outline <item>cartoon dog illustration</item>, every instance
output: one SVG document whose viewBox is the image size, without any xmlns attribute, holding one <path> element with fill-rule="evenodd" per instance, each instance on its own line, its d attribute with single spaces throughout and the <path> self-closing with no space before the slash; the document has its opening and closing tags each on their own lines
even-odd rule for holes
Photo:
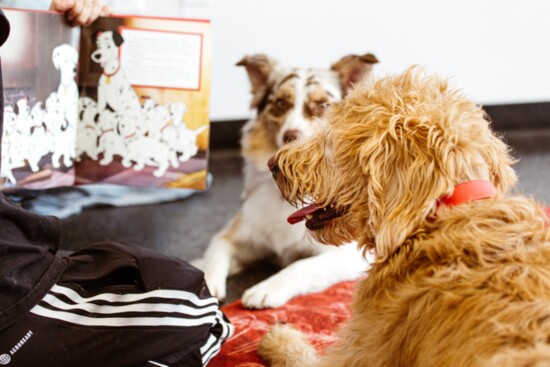
<svg viewBox="0 0 550 367">
<path fill-rule="evenodd" d="M 52 144 L 52 165 L 55 169 L 60 167 L 60 159 L 63 159 L 63 164 L 67 167 L 71 167 L 76 154 L 75 147 L 76 143 L 75 124 L 71 124 L 65 117 L 65 111 L 63 110 L 59 95 L 57 92 L 52 92 L 46 101 L 46 112 L 44 117 L 44 121 L 47 128 L 52 133 L 54 141 L 59 142 L 58 144 Z"/>
<path fill-rule="evenodd" d="M 124 136 L 127 146 L 127 150 L 122 162 L 123 166 L 129 166 L 131 161 L 135 162 L 134 169 L 139 170 L 143 169 L 145 165 L 157 165 L 159 168 L 153 172 L 154 176 L 159 177 L 163 176 L 170 165 L 176 169 L 179 165 L 176 152 L 172 150 L 166 145 L 153 138 L 146 136 L 138 130 L 134 119 L 124 119 L 119 123 L 120 133 Z"/>
<path fill-rule="evenodd" d="M 76 124 L 78 101 L 79 94 L 78 87 L 75 81 L 76 71 L 76 66 L 78 62 L 78 51 L 73 47 L 68 44 L 62 44 L 53 49 L 52 58 L 54 67 L 60 71 L 60 83 L 57 92 L 61 108 L 64 113 L 64 117 L 68 122 L 70 124 Z"/>
<path fill-rule="evenodd" d="M 98 126 L 99 114 L 97 108 L 97 103 L 92 99 L 88 97 L 80 97 L 78 107 L 79 112 L 78 121 L 78 130 L 77 145 L 76 160 L 81 162 L 81 157 L 84 153 L 93 160 L 98 160 L 97 149 L 98 151 L 97 141 L 99 124 Z"/>
<path fill-rule="evenodd" d="M 13 139 L 12 135 L 17 134 L 15 130 L 16 116 L 12 106 L 8 105 L 4 107 L 4 132 L 2 136 L 1 153 L 1 163 L 0 176 L 6 179 L 8 184 L 15 185 L 16 183 L 16 179 L 13 174 L 12 169 L 14 159 L 16 159 L 15 154 L 14 144 L 11 143 Z M 24 162 L 24 158 L 19 158 L 23 164 Z"/>
<path fill-rule="evenodd" d="M 99 138 L 97 150 L 97 154 L 103 153 L 103 157 L 99 162 L 100 165 L 109 165 L 113 160 L 115 155 L 123 157 L 126 155 L 126 144 L 123 137 L 120 133 L 119 126 L 119 121 L 121 120 L 121 116 L 109 110 L 103 110 L 99 116 L 99 121 L 98 132 Z"/>
<path fill-rule="evenodd" d="M 136 112 L 141 111 L 141 105 L 137 96 L 120 65 L 119 54 L 119 47 L 123 42 L 123 38 L 118 32 L 112 31 L 101 31 L 96 33 L 96 39 L 97 49 L 92 53 L 91 58 L 93 61 L 100 64 L 103 70 L 98 83 L 98 109 L 100 112 L 106 109 L 109 109 L 117 113 L 121 113 L 128 109 Z"/>
</svg>

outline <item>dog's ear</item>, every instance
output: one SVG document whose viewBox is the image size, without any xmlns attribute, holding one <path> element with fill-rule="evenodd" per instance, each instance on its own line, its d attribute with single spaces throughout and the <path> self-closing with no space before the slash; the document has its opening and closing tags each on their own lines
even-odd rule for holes
<svg viewBox="0 0 550 367">
<path fill-rule="evenodd" d="M 427 221 L 436 212 L 438 199 L 452 193 L 456 184 L 469 180 L 482 179 L 490 180 L 500 193 L 505 193 L 516 181 L 516 175 L 511 166 L 514 162 L 505 143 L 492 132 L 479 114 L 474 114 L 471 123 L 461 124 L 460 128 L 454 130 L 448 127 L 444 131 L 429 124 L 424 125 L 418 120 L 401 120 L 396 114 L 391 122 L 395 128 L 388 130 L 384 137 L 361 150 L 362 165 L 369 174 L 368 182 L 370 222 L 374 230 L 376 254 L 382 259 L 391 255 Z M 465 113 L 461 118 L 468 118 Z"/>
<path fill-rule="evenodd" d="M 274 59 L 264 54 L 257 54 L 243 57 L 236 65 L 245 67 L 252 87 L 253 100 L 251 106 L 252 108 L 256 108 L 261 104 L 269 90 L 270 86 L 269 83 L 271 75 L 278 65 L 278 62 Z"/>
<path fill-rule="evenodd" d="M 500 193 L 506 193 L 517 181 L 517 176 L 512 166 L 516 161 L 513 157 L 507 144 L 491 131 L 488 132 L 490 133 L 486 135 L 487 142 L 484 144 L 483 148 L 479 150 L 488 166 L 488 178 L 495 186 Z M 485 115 L 485 120 L 487 120 L 490 126 L 490 119 L 488 115 Z"/>
<path fill-rule="evenodd" d="M 395 252 L 412 234 L 426 218 L 437 198 L 437 192 L 444 192 L 450 186 L 438 170 L 438 166 L 434 164 L 430 170 L 425 169 L 425 155 L 411 152 L 409 148 L 417 144 L 421 144 L 421 140 L 414 141 L 415 137 L 411 134 L 404 138 L 404 132 L 396 131 L 396 133 L 390 132 L 383 135 L 378 132 L 371 132 L 375 135 L 380 135 L 380 139 L 375 140 L 366 138 L 370 143 L 362 148 L 360 154 L 360 164 L 368 176 L 367 184 L 369 217 L 367 220 L 374 236 L 374 245 L 377 257 L 381 259 L 385 259 Z M 372 241 L 368 239 L 360 240 L 366 244 Z"/>
<path fill-rule="evenodd" d="M 372 70 L 374 64 L 379 62 L 375 55 L 370 53 L 362 55 L 348 55 L 342 58 L 331 66 L 331 70 L 335 71 L 338 75 L 340 80 L 342 90 L 345 95 L 356 84 L 369 75 Z"/>
<path fill-rule="evenodd" d="M 121 34 L 116 31 L 112 31 L 113 39 L 114 42 L 117 47 L 121 45 L 124 41 L 123 36 L 122 38 Z"/>
</svg>

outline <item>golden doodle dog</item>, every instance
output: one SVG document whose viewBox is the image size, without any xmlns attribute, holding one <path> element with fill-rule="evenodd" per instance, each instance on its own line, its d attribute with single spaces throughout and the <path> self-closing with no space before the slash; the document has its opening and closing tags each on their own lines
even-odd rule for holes
<svg viewBox="0 0 550 367">
<path fill-rule="evenodd" d="M 365 252 L 374 252 L 377 261 L 357 287 L 350 319 L 340 332 L 339 341 L 319 357 L 301 333 L 287 325 L 276 326 L 261 341 L 259 353 L 274 366 L 324 366 L 328 367 L 405 366 L 550 366 L 550 230 L 541 206 L 531 199 L 507 194 L 516 180 L 508 147 L 491 130 L 484 111 L 440 78 L 428 76 L 421 70 L 412 68 L 400 75 L 390 76 L 356 88 L 344 101 L 333 104 L 327 113 L 328 128 L 310 138 L 282 147 L 269 164 L 284 198 L 295 204 L 310 203 L 309 210 L 299 212 L 307 221 L 313 237 L 325 244 L 339 244 L 357 241 Z"/>
</svg>

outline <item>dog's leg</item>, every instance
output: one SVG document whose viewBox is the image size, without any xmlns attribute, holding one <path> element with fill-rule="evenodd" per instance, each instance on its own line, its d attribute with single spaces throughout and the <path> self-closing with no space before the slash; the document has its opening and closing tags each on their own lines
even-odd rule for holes
<svg viewBox="0 0 550 367">
<path fill-rule="evenodd" d="M 52 154 L 51 158 L 51 162 L 53 167 L 55 168 L 59 168 L 60 166 L 60 159 L 61 157 L 58 151 L 57 150 Z"/>
<path fill-rule="evenodd" d="M 67 151 L 65 151 L 63 158 L 63 162 L 66 167 L 71 167 L 73 164 L 70 153 Z"/>
<path fill-rule="evenodd" d="M 121 163 L 123 167 L 128 168 L 132 166 L 132 162 L 128 155 L 124 155 L 126 156 L 122 156 L 122 158 Z"/>
<path fill-rule="evenodd" d="M 224 229 L 219 232 L 212 238 L 203 258 L 192 262 L 193 265 L 201 269 L 205 272 L 205 279 L 211 294 L 221 300 L 225 299 L 226 293 L 226 281 L 228 276 L 237 273 L 241 268 L 240 264 L 234 257 L 236 246 L 233 240 L 233 237 L 240 224 L 240 213 L 238 213 L 227 225 Z"/>
<path fill-rule="evenodd" d="M 159 168 L 153 172 L 153 175 L 156 177 L 162 177 L 166 172 L 169 167 L 169 163 L 166 161 L 159 164 Z"/>
<path fill-rule="evenodd" d="M 113 155 L 107 152 L 105 152 L 103 157 L 101 161 L 100 159 L 100 165 L 106 165 L 110 164 L 113 160 Z"/>
<path fill-rule="evenodd" d="M 261 339 L 258 350 L 259 355 L 265 360 L 270 362 L 270 367 L 313 367 L 318 364 L 318 359 L 317 352 L 302 333 L 289 325 L 284 325 L 280 324 L 275 326 Z"/>
<path fill-rule="evenodd" d="M 93 160 L 97 160 L 98 158 L 98 156 L 95 145 L 91 145 L 86 152 L 87 156 Z"/>
<path fill-rule="evenodd" d="M 145 166 L 145 163 L 143 158 L 139 157 L 135 159 L 135 166 L 134 164 L 133 169 L 137 171 L 141 171 Z"/>
<path fill-rule="evenodd" d="M 41 157 L 32 157 L 32 158 L 27 160 L 32 171 L 33 172 L 38 172 L 40 169 L 38 165 L 39 159 Z"/>
<path fill-rule="evenodd" d="M 315 256 L 296 261 L 269 278 L 248 289 L 243 295 L 242 300 L 244 306 L 250 308 L 269 308 L 281 306 L 292 298 L 298 295 L 321 291 L 338 282 L 356 279 L 368 269 L 369 262 L 362 257 L 353 244 L 349 244 L 340 248 L 336 248 Z"/>
<path fill-rule="evenodd" d="M 172 150 L 170 150 L 170 162 L 173 168 L 177 168 L 179 167 L 179 163 L 176 152 Z"/>
</svg>

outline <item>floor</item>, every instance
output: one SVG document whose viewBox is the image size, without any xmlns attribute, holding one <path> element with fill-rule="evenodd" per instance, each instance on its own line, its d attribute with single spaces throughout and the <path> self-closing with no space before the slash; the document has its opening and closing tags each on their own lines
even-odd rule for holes
<svg viewBox="0 0 550 367">
<path fill-rule="evenodd" d="M 207 246 L 210 238 L 235 214 L 240 205 L 240 194 L 243 183 L 241 172 L 242 160 L 238 150 L 232 149 L 210 151 L 209 168 L 215 179 L 209 190 L 186 199 L 163 204 L 121 208 L 104 207 L 88 209 L 78 215 L 63 220 L 61 248 L 67 250 L 75 250 L 93 242 L 108 239 L 121 241 L 155 249 L 167 255 L 189 260 L 199 257 Z M 550 181 L 550 128 L 534 130 L 513 130 L 502 133 L 519 160 L 515 167 L 519 176 L 518 191 L 533 197 L 550 207 L 550 191 L 547 186 Z M 238 299 L 245 289 L 278 270 L 274 265 L 267 263 L 259 263 L 254 267 L 228 280 L 228 302 Z"/>
</svg>

